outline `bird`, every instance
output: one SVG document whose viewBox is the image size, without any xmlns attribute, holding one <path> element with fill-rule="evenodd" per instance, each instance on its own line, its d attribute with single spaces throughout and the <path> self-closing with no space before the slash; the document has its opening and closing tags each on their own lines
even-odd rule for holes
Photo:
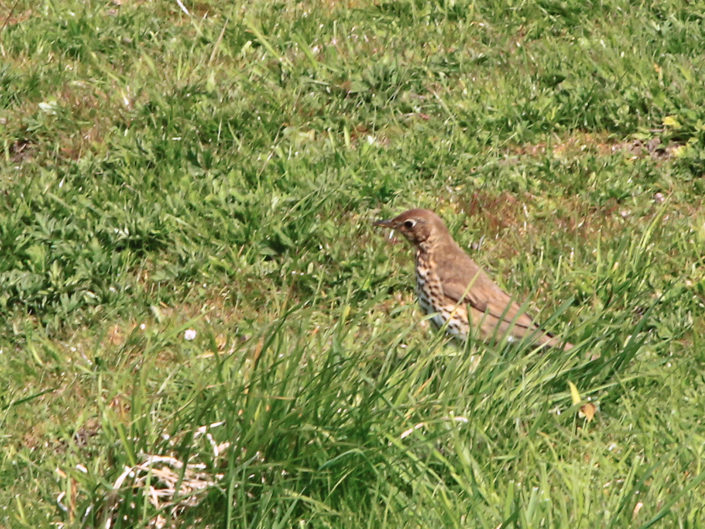
<svg viewBox="0 0 705 529">
<path fill-rule="evenodd" d="M 503 339 L 512 342 L 527 338 L 545 347 L 569 350 L 574 345 L 561 340 L 542 330 L 512 297 L 499 287 L 461 248 L 454 240 L 442 219 L 435 212 L 425 209 L 410 209 L 392 219 L 375 221 L 373 225 L 399 231 L 415 248 L 416 293 L 421 307 L 437 327 L 445 327 L 447 333 L 463 341 L 467 340 L 471 324 L 482 340 L 487 341 Z"/>
</svg>

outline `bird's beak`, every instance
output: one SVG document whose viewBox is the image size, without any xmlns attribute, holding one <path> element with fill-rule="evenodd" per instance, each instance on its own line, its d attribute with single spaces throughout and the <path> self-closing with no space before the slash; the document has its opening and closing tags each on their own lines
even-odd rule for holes
<svg viewBox="0 0 705 529">
<path fill-rule="evenodd" d="M 390 243 L 396 244 L 398 241 L 395 236 L 396 229 L 399 225 L 392 220 L 393 219 L 385 220 L 380 219 L 373 222 L 373 226 L 385 228 L 392 230 L 388 234 L 387 238 Z"/>
<path fill-rule="evenodd" d="M 377 220 L 373 222 L 374 227 L 375 226 L 382 227 L 392 229 L 396 228 L 395 227 L 392 221 L 393 220 Z"/>
</svg>

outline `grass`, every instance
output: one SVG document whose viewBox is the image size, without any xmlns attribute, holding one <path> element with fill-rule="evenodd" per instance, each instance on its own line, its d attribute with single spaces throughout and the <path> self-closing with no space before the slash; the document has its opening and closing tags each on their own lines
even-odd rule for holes
<svg viewBox="0 0 705 529">
<path fill-rule="evenodd" d="M 542 2 L 399 1 L 199 3 L 178 2 L 16 2 L 0 4 L 0 506 L 1 527 L 511 527 L 699 527 L 705 517 L 704 337 L 702 249 L 705 241 L 704 11 L 696 3 Z M 529 308 L 548 327 L 579 345 L 569 353 L 448 343 L 415 309 L 410 249 L 389 243 L 368 221 L 416 206 L 435 209 L 458 240 L 508 291 L 531 300 Z M 588 399 L 598 410 L 591 422 L 579 412 Z M 575 403 L 569 382 L 581 393 Z"/>
</svg>

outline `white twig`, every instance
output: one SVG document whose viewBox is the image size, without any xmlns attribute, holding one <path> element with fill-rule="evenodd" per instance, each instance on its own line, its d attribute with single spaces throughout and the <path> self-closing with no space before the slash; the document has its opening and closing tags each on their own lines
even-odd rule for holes
<svg viewBox="0 0 705 529">
<path fill-rule="evenodd" d="M 181 0 L 176 0 L 176 2 L 180 8 L 186 15 L 190 16 L 190 13 Z"/>
</svg>

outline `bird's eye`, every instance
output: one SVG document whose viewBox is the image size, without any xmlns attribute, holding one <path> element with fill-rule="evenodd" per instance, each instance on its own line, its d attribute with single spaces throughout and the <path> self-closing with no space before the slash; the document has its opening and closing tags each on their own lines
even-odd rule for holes
<svg viewBox="0 0 705 529">
<path fill-rule="evenodd" d="M 409 219 L 404 222 L 404 227 L 408 229 L 411 229 L 415 226 L 416 222 L 415 220 Z"/>
</svg>

